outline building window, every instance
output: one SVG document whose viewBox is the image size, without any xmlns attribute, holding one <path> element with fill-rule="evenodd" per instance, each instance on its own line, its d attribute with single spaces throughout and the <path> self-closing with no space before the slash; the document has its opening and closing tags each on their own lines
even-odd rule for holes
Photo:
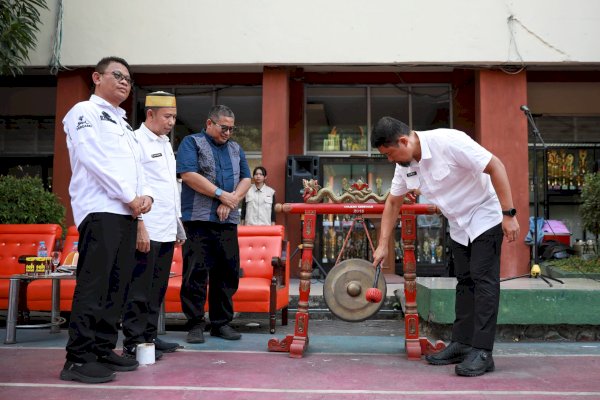
<svg viewBox="0 0 600 400">
<path fill-rule="evenodd" d="M 371 155 L 373 151 L 370 147 L 370 135 L 372 125 L 383 116 L 391 116 L 404 122 L 416 130 L 424 130 L 442 127 L 451 127 L 451 92 L 450 85 L 396 85 L 374 86 L 328 86 L 316 85 L 306 87 L 306 124 L 305 145 L 307 154 L 338 155 L 342 154 Z"/>
<path fill-rule="evenodd" d="M 536 124 L 544 142 L 551 143 L 575 143 L 596 142 L 600 141 L 600 116 L 562 116 L 542 115 L 535 117 Z M 530 135 L 530 143 L 533 139 Z"/>
<path fill-rule="evenodd" d="M 368 121 L 367 104 L 367 87 L 309 87 L 307 91 L 306 115 L 307 137 L 306 143 L 308 152 L 364 152 L 368 151 L 367 130 Z"/>
<path fill-rule="evenodd" d="M 249 87 L 243 86 L 224 87 L 220 86 L 188 86 L 184 87 L 148 87 L 138 88 L 136 95 L 136 112 L 133 119 L 136 129 L 145 120 L 144 105 L 146 95 L 151 92 L 161 90 L 175 94 L 177 98 L 177 121 L 170 138 L 176 151 L 182 139 L 189 134 L 199 132 L 205 128 L 208 112 L 213 105 L 220 104 L 226 105 L 231 108 L 235 115 L 235 125 L 239 128 L 231 138 L 240 144 L 249 158 L 260 160 L 262 145 L 262 88 L 254 86 Z"/>
</svg>

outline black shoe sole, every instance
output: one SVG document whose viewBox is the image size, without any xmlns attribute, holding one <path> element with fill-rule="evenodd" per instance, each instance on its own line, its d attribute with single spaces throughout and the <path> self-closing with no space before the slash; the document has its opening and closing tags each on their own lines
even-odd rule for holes
<svg viewBox="0 0 600 400">
<path fill-rule="evenodd" d="M 203 338 L 186 338 L 186 342 L 192 344 L 200 344 L 205 342 L 205 339 Z"/>
<path fill-rule="evenodd" d="M 446 365 L 460 363 L 466 358 L 466 354 L 465 356 L 462 356 L 449 359 L 433 359 L 426 357 L 426 360 L 429 364 L 434 365 Z"/>
<path fill-rule="evenodd" d="M 495 366 L 492 362 L 492 364 L 482 371 L 481 370 L 477 371 L 465 370 L 461 368 L 460 369 L 458 365 L 455 369 L 455 373 L 460 376 L 471 377 L 481 376 L 482 375 L 488 372 L 492 372 L 495 370 Z"/>
<path fill-rule="evenodd" d="M 66 381 L 78 381 L 84 383 L 92 384 L 99 383 L 104 383 L 109 382 L 115 379 L 117 373 L 113 373 L 109 376 L 103 377 L 92 377 L 75 372 L 66 370 L 62 370 L 60 374 L 60 379 Z"/>
<path fill-rule="evenodd" d="M 172 353 L 182 347 L 180 346 L 176 346 L 178 347 L 170 348 L 162 348 L 156 349 L 164 353 Z"/>
<path fill-rule="evenodd" d="M 242 335 L 233 337 L 231 336 L 224 336 L 218 333 L 212 333 L 211 331 L 210 335 L 214 337 L 218 337 L 222 338 L 226 340 L 232 340 L 230 341 L 236 340 L 240 340 Z"/>
<path fill-rule="evenodd" d="M 100 364 L 109 369 L 114 371 L 123 372 L 133 371 L 137 369 L 139 365 L 139 362 L 135 365 L 128 366 L 124 366 L 112 364 L 107 363 L 99 361 Z"/>
</svg>

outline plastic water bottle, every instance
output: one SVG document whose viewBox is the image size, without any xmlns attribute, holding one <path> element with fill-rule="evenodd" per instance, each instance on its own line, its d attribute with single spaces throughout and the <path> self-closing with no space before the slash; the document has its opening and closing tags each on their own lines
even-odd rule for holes
<svg viewBox="0 0 600 400">
<path fill-rule="evenodd" d="M 48 251 L 46 246 L 45 241 L 40 241 L 37 251 L 37 257 L 42 257 L 47 258 L 48 256 Z M 44 270 L 38 270 L 38 267 L 36 263 L 36 269 L 35 274 L 37 275 L 38 272 L 42 273 L 43 272 L 45 274 L 48 268 L 45 265 L 47 261 L 45 261 L 43 265 L 44 266 Z"/>
<path fill-rule="evenodd" d="M 48 251 L 46 246 L 45 241 L 40 241 L 37 251 L 37 257 L 47 257 L 48 255 Z"/>
</svg>

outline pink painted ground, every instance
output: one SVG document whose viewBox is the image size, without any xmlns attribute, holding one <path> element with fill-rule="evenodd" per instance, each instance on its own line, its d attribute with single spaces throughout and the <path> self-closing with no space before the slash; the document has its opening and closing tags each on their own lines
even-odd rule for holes
<svg viewBox="0 0 600 400">
<path fill-rule="evenodd" d="M 225 399 L 229 400 L 248 399 L 274 400 L 285 399 L 425 399 L 429 398 L 474 399 L 521 399 L 600 398 L 600 358 L 586 355 L 570 356 L 539 355 L 533 356 L 495 356 L 496 371 L 477 378 L 463 378 L 454 375 L 454 366 L 431 366 L 422 361 L 409 361 L 400 355 L 307 354 L 303 359 L 292 359 L 282 353 L 252 352 L 210 352 L 182 351 L 167 355 L 152 366 L 140 367 L 137 371 L 118 373 L 116 381 L 100 385 L 87 385 L 59 380 L 58 376 L 64 362 L 64 349 L 0 348 L 0 399 L 22 400 L 35 399 L 51 400 L 90 399 L 148 400 L 161 399 Z"/>
</svg>

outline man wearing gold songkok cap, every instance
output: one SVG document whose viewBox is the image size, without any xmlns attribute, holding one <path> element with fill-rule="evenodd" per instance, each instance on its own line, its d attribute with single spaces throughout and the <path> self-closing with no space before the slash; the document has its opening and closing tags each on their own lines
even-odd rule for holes
<svg viewBox="0 0 600 400">
<path fill-rule="evenodd" d="M 180 246 L 185 240 L 186 236 L 180 220 L 180 194 L 175 172 L 175 159 L 169 136 L 175 125 L 177 112 L 175 95 L 165 92 L 160 91 L 147 94 L 145 101 L 145 121 L 136 132 L 140 142 L 142 163 L 147 184 L 152 188 L 154 195 L 154 205 L 151 212 L 145 214 L 138 224 L 136 248 L 136 264 L 129 288 L 122 324 L 124 333 L 123 354 L 135 358 L 137 344 L 154 342 L 155 346 L 155 357 L 160 358 L 164 352 L 173 352 L 180 347 L 178 343 L 165 342 L 157 337 L 159 313 L 166 291 L 175 245 Z"/>
</svg>

